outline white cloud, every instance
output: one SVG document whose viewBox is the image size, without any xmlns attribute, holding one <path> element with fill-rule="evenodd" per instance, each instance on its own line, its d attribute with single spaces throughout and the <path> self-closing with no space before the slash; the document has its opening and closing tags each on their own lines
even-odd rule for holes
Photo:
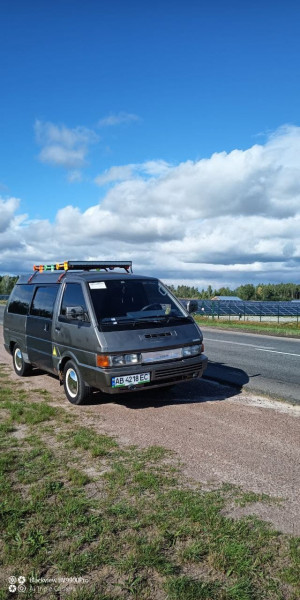
<svg viewBox="0 0 300 600">
<path fill-rule="evenodd" d="M 86 158 L 90 145 L 98 141 L 99 138 L 95 132 L 84 127 L 78 127 L 70 129 L 63 125 L 57 125 L 50 122 L 43 122 L 38 119 L 35 123 L 35 129 L 36 141 L 42 148 L 39 156 L 39 160 L 44 163 L 67 168 L 68 169 L 77 169 L 83 167 L 86 163 Z"/>
<path fill-rule="evenodd" d="M 166 174 L 171 167 L 171 164 L 163 160 L 154 160 L 150 161 L 147 161 L 141 164 L 142 165 L 137 165 L 138 169 L 150 176 L 161 176 Z"/>
<path fill-rule="evenodd" d="M 134 175 L 134 165 L 125 165 L 123 166 L 114 166 L 107 170 L 102 174 L 96 177 L 95 181 L 99 186 L 104 185 L 108 183 L 125 180 L 131 179 Z"/>
<path fill-rule="evenodd" d="M 0 234 L 4 233 L 9 227 L 12 221 L 13 221 L 14 215 L 20 204 L 20 200 L 16 198 L 12 197 L 8 198 L 9 199 L 4 199 L 0 197 Z"/>
<path fill-rule="evenodd" d="M 67 178 L 70 183 L 79 182 L 83 181 L 82 180 L 82 172 L 79 170 L 73 170 L 68 172 Z"/>
<path fill-rule="evenodd" d="M 122 111 L 116 114 L 111 114 L 106 117 L 103 118 L 98 121 L 98 126 L 101 127 L 107 127 L 116 126 L 132 122 L 136 122 L 141 120 L 139 116 L 135 114 L 123 112 Z"/>
<path fill-rule="evenodd" d="M 86 151 L 83 147 L 76 150 L 57 145 L 45 146 L 40 153 L 39 158 L 42 162 L 58 166 L 69 168 L 83 167 L 86 163 L 85 159 Z"/>
<path fill-rule="evenodd" d="M 99 186 L 118 181 L 126 181 L 143 176 L 157 177 L 166 174 L 171 165 L 165 161 L 161 160 L 155 160 L 136 164 L 131 164 L 118 166 L 114 166 L 95 178 L 95 181 Z"/>
<path fill-rule="evenodd" d="M 285 127 L 270 137 L 264 145 L 255 145 L 249 149 L 215 154 L 210 158 L 194 162 L 190 161 L 172 166 L 162 160 L 112 167 L 97 178 L 99 184 L 113 183 L 102 202 L 83 211 L 78 207 L 71 206 L 62 207 L 58 212 L 54 223 L 37 221 L 29 223 L 14 220 L 13 215 L 18 206 L 12 202 L 8 205 L 9 215 L 6 219 L 7 245 L 0 253 L 2 273 L 4 262 L 10 261 L 11 270 L 20 270 L 19 256 L 22 251 L 22 267 L 46 260 L 84 259 L 133 259 L 136 271 L 158 275 L 164 280 L 177 283 L 185 280 L 201 287 L 210 283 L 214 286 L 237 285 L 246 281 L 299 281 L 300 249 L 300 168 L 295 157 L 300 157 L 300 127 Z M 10 240 L 16 241 L 15 250 Z"/>
</svg>

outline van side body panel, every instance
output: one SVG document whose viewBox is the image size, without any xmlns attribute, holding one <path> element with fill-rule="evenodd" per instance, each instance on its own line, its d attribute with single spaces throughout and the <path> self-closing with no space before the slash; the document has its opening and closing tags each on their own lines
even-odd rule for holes
<svg viewBox="0 0 300 600">
<path fill-rule="evenodd" d="M 7 312 L 7 305 L 4 313 L 4 323 L 3 327 L 4 343 L 5 348 L 11 355 L 13 347 L 16 342 L 22 350 L 25 359 L 28 360 L 27 352 L 26 333 L 26 329 L 27 315 L 22 315 L 12 314 Z"/>
<path fill-rule="evenodd" d="M 53 327 L 53 339 L 52 343 L 53 351 L 53 362 L 55 370 L 59 373 L 67 359 L 73 359 L 79 366 L 85 381 L 90 385 L 94 385 L 91 381 L 90 371 L 96 368 L 96 355 L 100 350 L 98 341 L 94 327 L 91 323 L 80 322 L 69 324 L 57 320 Z"/>
</svg>

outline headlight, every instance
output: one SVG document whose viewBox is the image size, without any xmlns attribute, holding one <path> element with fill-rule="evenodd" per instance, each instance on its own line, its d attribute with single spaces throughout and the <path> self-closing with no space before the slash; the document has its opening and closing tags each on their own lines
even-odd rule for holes
<svg viewBox="0 0 300 600">
<path fill-rule="evenodd" d="M 141 360 L 141 355 L 139 354 L 124 354 L 125 364 L 138 364 Z"/>
<path fill-rule="evenodd" d="M 113 356 L 110 356 L 109 359 L 110 359 L 109 361 L 111 366 L 120 366 L 125 364 L 124 356 L 122 355 L 117 355 Z"/>
<path fill-rule="evenodd" d="M 195 345 L 183 347 L 182 350 L 182 356 L 185 357 L 194 356 L 201 353 L 202 349 L 202 345 L 200 344 L 195 344 Z"/>
<path fill-rule="evenodd" d="M 128 365 L 139 364 L 141 361 L 141 355 L 137 353 L 130 353 L 132 354 L 110 355 L 97 355 L 97 359 L 96 362 L 98 367 L 110 367 L 115 366 L 113 367 Z"/>
</svg>

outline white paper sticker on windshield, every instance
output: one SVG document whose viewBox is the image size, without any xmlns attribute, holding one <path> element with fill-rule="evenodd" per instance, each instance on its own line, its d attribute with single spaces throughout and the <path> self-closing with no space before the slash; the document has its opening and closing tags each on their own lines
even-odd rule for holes
<svg viewBox="0 0 300 600">
<path fill-rule="evenodd" d="M 101 282 L 93 282 L 89 283 L 90 290 L 91 289 L 106 289 L 106 285 L 104 281 L 99 281 Z"/>
</svg>

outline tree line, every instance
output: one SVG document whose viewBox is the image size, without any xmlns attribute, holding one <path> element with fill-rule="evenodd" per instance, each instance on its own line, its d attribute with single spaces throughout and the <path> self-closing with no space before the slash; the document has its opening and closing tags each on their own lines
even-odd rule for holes
<svg viewBox="0 0 300 600">
<path fill-rule="evenodd" d="M 261 283 L 256 286 L 249 284 L 242 285 L 233 290 L 228 287 L 222 287 L 218 289 L 213 289 L 210 284 L 205 291 L 205 289 L 200 290 L 196 287 L 192 287 L 184 285 L 175 286 L 169 284 L 169 288 L 178 298 L 212 299 L 215 296 L 237 296 L 243 300 L 274 301 L 289 301 L 295 299 L 300 299 L 300 284 L 289 283 L 269 284 L 265 284 Z M 9 295 L 19 277 L 16 276 L 0 275 L 0 295 Z"/>
<path fill-rule="evenodd" d="M 265 284 L 261 283 L 256 286 L 252 284 L 246 284 L 238 286 L 235 290 L 228 287 L 222 287 L 218 289 L 214 289 L 209 285 L 206 290 L 204 289 L 200 290 L 196 287 L 191 287 L 184 285 L 180 285 L 177 287 L 170 285 L 168 287 L 178 298 L 212 299 L 215 296 L 237 296 L 245 301 L 253 300 L 260 301 L 290 301 L 294 299 L 300 299 L 300 284 L 288 283 L 270 284 L 272 283 Z"/>
<path fill-rule="evenodd" d="M 6 275 L 2 276 L 0 274 L 0 295 L 9 295 L 12 290 L 18 278 L 17 276 L 10 276 Z"/>
</svg>

